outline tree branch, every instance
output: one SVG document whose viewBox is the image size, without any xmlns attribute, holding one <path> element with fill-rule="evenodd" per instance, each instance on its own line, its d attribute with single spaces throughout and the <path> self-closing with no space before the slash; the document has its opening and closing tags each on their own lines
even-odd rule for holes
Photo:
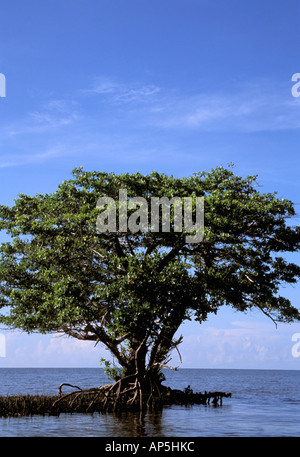
<svg viewBox="0 0 300 457">
<path fill-rule="evenodd" d="M 116 345 L 117 343 L 117 345 L 121 343 L 128 338 L 131 334 L 131 332 L 128 332 L 126 333 L 122 336 L 118 338 L 113 340 Z"/>
<path fill-rule="evenodd" d="M 81 340 L 92 341 L 96 341 L 95 346 L 101 341 L 112 353 L 116 357 L 118 361 L 123 367 L 127 367 L 127 362 L 125 358 L 121 355 L 117 347 L 117 345 L 123 341 L 129 336 L 129 332 L 116 340 L 111 338 L 105 331 L 103 327 L 104 321 L 106 314 L 105 314 L 102 319 L 99 327 L 95 328 L 89 323 L 85 328 L 80 330 L 72 329 L 66 326 L 62 326 L 62 330 L 68 335 L 77 339 Z"/>
<path fill-rule="evenodd" d="M 265 310 L 262 306 L 255 302 L 253 302 L 257 308 L 261 310 L 263 314 L 264 314 L 269 318 L 271 319 L 277 329 L 277 323 L 275 319 Z"/>
<path fill-rule="evenodd" d="M 115 242 L 117 254 L 119 258 L 123 258 L 127 257 L 123 250 L 123 249 L 120 243 L 119 239 L 117 235 L 115 235 Z"/>
<path fill-rule="evenodd" d="M 129 234 L 124 235 L 126 236 L 126 239 L 128 247 L 130 251 L 131 256 L 135 256 L 135 254 L 130 241 L 128 235 Z"/>
<path fill-rule="evenodd" d="M 169 253 L 165 255 L 158 266 L 157 271 L 158 273 L 162 271 L 169 262 L 174 259 L 179 252 L 182 247 L 181 245 L 179 246 L 175 246 Z"/>
</svg>

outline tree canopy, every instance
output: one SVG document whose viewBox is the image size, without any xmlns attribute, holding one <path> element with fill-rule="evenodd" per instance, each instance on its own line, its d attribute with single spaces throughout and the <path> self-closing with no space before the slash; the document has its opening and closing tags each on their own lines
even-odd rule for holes
<svg viewBox="0 0 300 457">
<path fill-rule="evenodd" d="M 257 176 L 238 177 L 229 169 L 219 167 L 207 172 L 200 172 L 184 179 L 155 172 L 147 175 L 88 172 L 80 168 L 74 170 L 72 178 L 61 183 L 55 192 L 31 196 L 20 194 L 12 207 L 0 206 L 0 229 L 5 230 L 12 238 L 0 246 L 0 305 L 3 310 L 0 320 L 6 326 L 39 333 L 61 332 L 71 337 L 103 343 L 113 354 L 118 368 L 115 377 L 134 374 L 156 376 L 167 361 L 170 351 L 178 346 L 182 339 L 174 339 L 177 330 L 186 319 L 194 319 L 200 323 L 206 320 L 210 313 L 216 313 L 221 306 L 228 305 L 239 311 L 258 309 L 275 321 L 289 322 L 300 318 L 299 310 L 279 294 L 282 283 L 297 283 L 300 276 L 299 266 L 284 259 L 282 253 L 299 251 L 300 245 L 300 227 L 292 227 L 287 223 L 295 213 L 292 201 L 278 198 L 276 193 L 260 193 L 256 182 Z M 117 226 L 114 232 L 99 233 L 95 224 L 101 212 L 97 205 L 99 198 L 108 196 L 118 201 L 120 189 L 127 189 L 128 215 L 135 211 L 129 204 L 130 199 L 137 196 L 142 197 L 150 204 L 151 197 L 204 197 L 204 239 L 198 243 L 187 243 L 186 232 L 174 231 L 174 211 L 170 213 L 170 230 L 125 232 Z"/>
</svg>

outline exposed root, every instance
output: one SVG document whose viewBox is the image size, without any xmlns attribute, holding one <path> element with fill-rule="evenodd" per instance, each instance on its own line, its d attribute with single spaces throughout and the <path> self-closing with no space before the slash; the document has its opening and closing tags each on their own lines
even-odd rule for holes
<svg viewBox="0 0 300 457">
<path fill-rule="evenodd" d="M 123 386 L 124 380 L 120 380 L 111 385 L 101 386 L 97 388 L 83 389 L 76 387 L 76 390 L 69 393 L 52 396 L 44 395 L 20 395 L 0 397 L 0 416 L 25 416 L 37 414 L 44 415 L 58 415 L 61 413 L 92 413 L 96 412 L 100 413 L 111 412 L 133 411 L 142 413 L 148 410 L 161 410 L 164 405 L 180 404 L 178 405 L 197 404 L 218 406 L 222 404 L 223 397 L 231 397 L 231 393 L 219 392 L 194 393 L 189 387 L 183 391 L 170 389 L 158 384 L 154 380 L 149 381 L 150 389 L 132 376 L 131 382 Z"/>
<path fill-rule="evenodd" d="M 66 398 L 71 397 L 74 395 L 74 399 L 71 401 L 70 406 L 74 406 L 73 405 L 76 400 L 80 395 L 88 393 L 90 394 L 96 392 L 97 392 L 102 388 L 96 388 L 92 387 L 91 389 L 81 389 L 81 388 L 77 386 L 73 386 L 72 384 L 64 383 L 58 387 L 58 398 L 54 402 L 52 405 L 53 410 L 57 405 L 59 403 L 66 399 Z M 67 394 L 63 395 L 61 390 L 62 386 L 65 386 L 74 387 L 79 390 L 75 390 Z"/>
<path fill-rule="evenodd" d="M 140 411 L 161 409 L 163 402 L 163 396 L 162 389 L 168 390 L 161 385 L 159 386 L 154 380 L 148 379 L 140 380 L 136 374 L 132 374 L 118 380 L 111 385 L 107 385 L 96 388 L 83 389 L 77 386 L 72 385 L 68 383 L 61 383 L 58 389 L 58 398 L 53 402 L 52 407 L 53 411 L 57 410 L 60 404 L 68 400 L 70 406 L 73 406 L 78 399 L 82 402 L 83 398 L 89 396 L 89 399 L 92 396 L 87 407 L 87 412 L 91 410 L 94 405 L 101 405 L 101 411 L 104 412 L 110 411 L 115 412 L 119 411 L 140 410 Z M 72 387 L 77 389 L 63 395 L 62 386 Z"/>
<path fill-rule="evenodd" d="M 68 383 L 63 383 L 59 385 L 58 390 L 58 394 L 61 395 L 62 393 L 62 388 L 63 386 L 67 386 L 75 388 L 81 391 L 82 389 L 80 387 L 72 385 Z"/>
<path fill-rule="evenodd" d="M 71 408 L 80 400 L 81 404 L 85 402 L 85 398 L 89 400 L 86 408 L 86 412 L 97 410 L 101 412 L 146 411 L 161 410 L 164 404 L 203 404 L 207 405 L 211 403 L 215 406 L 222 405 L 222 401 L 223 397 L 231 397 L 231 393 L 217 392 L 194 393 L 189 386 L 183 391 L 170 389 L 163 386 L 152 379 L 148 379 L 147 383 L 142 383 L 136 375 L 129 375 L 117 381 L 111 385 L 107 385 L 96 388 L 82 389 L 77 386 L 75 391 L 62 395 L 61 388 L 64 385 L 70 386 L 70 384 L 64 383 L 59 386 L 60 396 L 53 402 L 52 407 L 53 411 L 58 408 L 59 404 L 67 399 Z"/>
</svg>

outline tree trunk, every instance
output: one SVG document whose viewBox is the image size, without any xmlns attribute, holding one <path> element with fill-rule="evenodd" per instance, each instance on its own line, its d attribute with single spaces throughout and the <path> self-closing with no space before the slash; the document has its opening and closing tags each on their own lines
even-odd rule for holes
<svg viewBox="0 0 300 457">
<path fill-rule="evenodd" d="M 136 342 L 132 345 L 130 357 L 127 366 L 125 370 L 125 376 L 132 375 L 136 375 L 141 381 L 145 375 L 146 367 L 146 356 L 147 352 L 146 337 L 140 342 Z"/>
</svg>

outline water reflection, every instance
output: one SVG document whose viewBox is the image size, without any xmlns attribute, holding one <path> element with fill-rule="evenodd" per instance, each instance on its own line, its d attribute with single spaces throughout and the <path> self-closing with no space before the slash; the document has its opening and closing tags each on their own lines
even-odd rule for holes
<svg viewBox="0 0 300 457">
<path fill-rule="evenodd" d="M 157 436 L 164 436 L 163 430 L 162 411 L 158 411 L 156 412 L 144 412 L 140 413 L 126 412 L 117 415 L 111 414 L 106 414 L 102 416 L 106 429 L 110 431 L 111 436 L 123 436 L 128 437 L 132 436 L 136 437 Z"/>
<path fill-rule="evenodd" d="M 121 413 L 117 415 L 112 413 L 102 414 L 62 414 L 59 416 L 28 416 L 18 417 L 0 418 L 0 437 L 6 436 L 15 437 L 21 436 L 26 437 L 46 437 L 50 436 L 65 437 L 71 436 L 78 437 L 132 437 L 165 436 L 164 423 L 162 419 L 162 412 L 148 413 Z"/>
</svg>

